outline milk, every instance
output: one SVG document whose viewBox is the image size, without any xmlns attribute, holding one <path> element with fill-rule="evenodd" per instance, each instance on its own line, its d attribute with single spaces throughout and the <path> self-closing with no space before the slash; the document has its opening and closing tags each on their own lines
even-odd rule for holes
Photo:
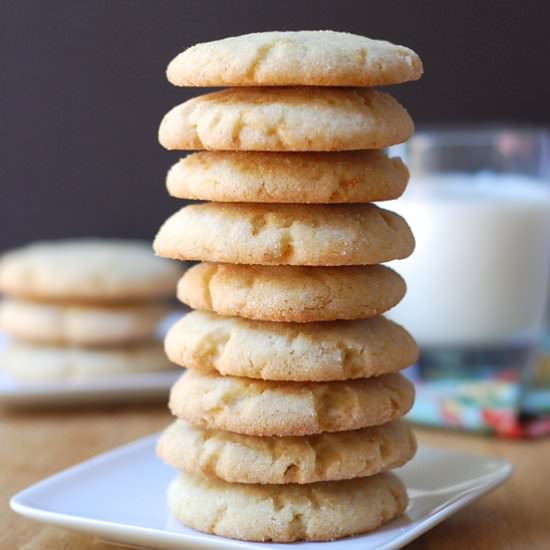
<svg viewBox="0 0 550 550">
<path fill-rule="evenodd" d="M 383 205 L 403 215 L 413 230 L 417 243 L 415 253 L 406 260 L 391 262 L 391 266 L 404 276 L 408 288 L 407 297 L 387 315 L 408 328 L 422 346 L 435 347 L 470 348 L 525 344 L 538 340 L 543 330 L 550 266 L 550 185 L 537 179 L 516 175 L 505 175 L 489 173 L 469 174 L 426 175 L 416 180 L 412 179 L 404 196 Z"/>
</svg>

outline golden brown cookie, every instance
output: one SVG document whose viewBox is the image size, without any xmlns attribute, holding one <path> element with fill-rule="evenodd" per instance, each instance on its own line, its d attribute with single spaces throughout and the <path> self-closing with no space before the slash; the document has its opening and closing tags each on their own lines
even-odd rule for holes
<svg viewBox="0 0 550 550">
<path fill-rule="evenodd" d="M 202 151 L 187 156 L 174 165 L 168 173 L 166 182 L 169 193 L 177 198 L 225 202 L 281 203 L 308 204 L 363 203 L 396 199 L 403 193 L 408 180 L 408 170 L 398 157 L 390 158 L 379 150 L 328 153 L 287 153 Z"/>
<path fill-rule="evenodd" d="M 92 302 L 112 302 L 149 300 L 171 295 L 182 270 L 177 264 L 154 257 L 148 242 L 142 241 L 103 239 L 74 239 L 34 243 L 6 253 L 0 259 L 0 293 L 33 299 Z"/>
<path fill-rule="evenodd" d="M 160 256 L 171 259 L 208 261 L 237 264 L 270 265 L 330 266 L 375 264 L 408 257 L 414 249 L 414 240 L 411 230 L 402 217 L 371 204 L 355 205 L 298 205 L 219 203 L 212 202 L 186 206 L 168 218 L 159 230 L 154 242 L 154 250 Z"/>
<path fill-rule="evenodd" d="M 404 421 L 397 421 L 378 426 L 346 432 L 325 433 L 306 437 L 254 437 L 216 430 L 205 430 L 178 419 L 164 431 L 157 446 L 157 454 L 170 466 L 194 474 L 201 474 L 235 483 L 281 484 L 296 483 L 303 484 L 324 481 L 332 481 L 370 476 L 402 466 L 414 456 L 416 449 L 416 442 L 412 431 Z"/>
<path fill-rule="evenodd" d="M 374 378 L 332 382 L 277 382 L 234 377 L 189 370 L 172 387 L 169 406 L 174 415 L 200 427 L 257 436 L 297 436 L 317 434 L 323 432 L 348 431 L 382 424 L 401 417 L 411 408 L 414 397 L 414 388 L 406 378 L 399 374 L 389 374 Z"/>
<path fill-rule="evenodd" d="M 194 150 L 199 149 L 237 151 L 337 151 L 367 149 L 381 149 L 407 140 L 413 132 L 414 125 L 407 111 L 391 96 L 383 92 L 362 88 L 322 88 L 291 87 L 287 88 L 231 88 L 195 97 L 169 111 L 162 120 L 159 130 L 159 142 L 169 150 Z"/>
<path fill-rule="evenodd" d="M 28 382 L 34 382 L 75 381 L 95 378 L 121 376 L 139 372 L 150 372 L 170 368 L 170 364 L 164 355 L 161 344 L 157 342 L 121 347 L 97 348 L 67 347 L 31 344 L 20 342 L 13 342 L 4 350 L 0 354 L 0 367 L 15 379 Z"/>
<path fill-rule="evenodd" d="M 256 321 L 235 317 L 225 317 L 205 311 L 195 311 L 186 315 L 172 326 L 165 339 L 165 349 L 170 360 L 182 366 L 207 372 L 216 370 L 222 374 L 270 380 L 295 381 L 328 381 L 371 377 L 398 371 L 414 363 L 418 357 L 418 348 L 413 339 L 405 329 L 381 316 L 359 321 L 342 321 L 311 323 L 279 323 Z"/>
<path fill-rule="evenodd" d="M 332 86 L 383 86 L 418 79 L 422 73 L 422 64 L 418 56 L 411 49 L 380 40 L 375 40 L 349 33 L 330 31 L 288 31 L 255 33 L 232 37 L 196 45 L 179 54 L 168 66 L 167 77 L 171 83 L 180 86 L 194 86 L 211 87 L 253 85 L 282 86 L 295 85 Z"/>
<path fill-rule="evenodd" d="M 341 267 L 250 266 L 240 265 L 202 263 L 189 268 L 178 284 L 178 298 L 192 308 L 213 311 L 222 315 L 236 316 L 267 321 L 303 322 L 363 319 L 382 313 L 398 303 L 405 294 L 405 283 L 399 275 L 386 266 Z"/>
<path fill-rule="evenodd" d="M 302 485 L 251 485 L 235 484 L 204 476 L 181 473 L 170 485 L 168 491 L 168 507 L 176 518 L 193 529 L 236 539 L 258 541 L 291 542 L 299 540 L 325 541 L 370 531 L 402 514 L 406 508 L 408 500 L 405 486 L 395 475 L 386 473 L 360 479 Z"/>
<path fill-rule="evenodd" d="M 156 339 L 158 325 L 168 312 L 167 307 L 156 303 L 81 305 L 66 303 L 58 304 L 6 298 L 0 302 L 0 329 L 19 339 L 36 343 L 73 345 L 80 346 L 109 346 Z"/>
</svg>

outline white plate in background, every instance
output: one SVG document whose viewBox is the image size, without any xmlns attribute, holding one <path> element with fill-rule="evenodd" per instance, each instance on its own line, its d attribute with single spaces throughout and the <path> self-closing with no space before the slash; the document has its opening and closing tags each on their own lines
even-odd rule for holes
<svg viewBox="0 0 550 550">
<path fill-rule="evenodd" d="M 479 498 L 503 482 L 512 473 L 512 466 L 504 460 L 458 453 L 440 449 L 420 448 L 414 460 L 396 471 L 408 488 L 410 502 L 406 514 L 374 532 L 331 542 L 282 544 L 243 542 L 201 533 L 185 527 L 169 515 L 165 502 L 165 491 L 169 481 L 177 474 L 173 469 L 165 465 L 156 457 L 154 447 L 159 434 L 155 434 L 98 456 L 46 479 L 15 495 L 10 502 L 15 512 L 34 520 L 94 535 L 110 542 L 137 547 L 165 549 L 210 550 L 282 550 L 286 548 L 310 550 L 388 550 L 400 548 L 469 503 Z"/>
<path fill-rule="evenodd" d="M 182 373 L 183 369 L 173 369 L 148 373 L 137 373 L 114 377 L 105 377 L 75 382 L 68 382 L 28 383 L 15 380 L 0 370 L 0 404 L 12 407 L 34 407 L 99 404 L 139 401 L 164 401 L 168 399 L 169 389 Z"/>
<path fill-rule="evenodd" d="M 0 363 L 0 404 L 12 407 L 36 407 L 126 402 L 137 401 L 156 401 L 161 402 L 168 399 L 169 389 L 182 373 L 183 369 L 179 367 L 163 371 L 158 371 L 134 373 L 75 381 L 29 382 L 19 381 L 3 371 Z M 164 333 L 171 324 L 181 316 L 181 312 L 172 314 L 161 324 L 160 332 Z M 8 343 L 8 338 L 5 333 L 0 332 L 0 352 Z"/>
</svg>

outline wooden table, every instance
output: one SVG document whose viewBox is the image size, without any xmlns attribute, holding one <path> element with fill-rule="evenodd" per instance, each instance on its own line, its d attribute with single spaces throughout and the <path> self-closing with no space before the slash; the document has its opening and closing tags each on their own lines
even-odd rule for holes
<svg viewBox="0 0 550 550">
<path fill-rule="evenodd" d="M 149 405 L 81 410 L 65 409 L 54 411 L 14 412 L 0 410 L 0 549 L 103 550 L 115 548 L 92 538 L 63 531 L 26 520 L 8 510 L 8 499 L 13 493 L 44 477 L 96 454 L 160 429 L 169 422 L 170 418 L 164 406 Z M 448 519 L 409 546 L 414 549 L 490 549 L 550 549 L 550 440 L 536 441 L 507 441 L 418 429 L 419 444 L 437 446 L 506 458 L 515 464 L 516 470 L 512 478 L 497 490 Z"/>
</svg>

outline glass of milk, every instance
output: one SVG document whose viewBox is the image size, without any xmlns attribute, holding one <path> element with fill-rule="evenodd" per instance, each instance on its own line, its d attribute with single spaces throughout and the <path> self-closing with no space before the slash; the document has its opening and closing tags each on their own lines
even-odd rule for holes
<svg viewBox="0 0 550 550">
<path fill-rule="evenodd" d="M 403 197 L 388 204 L 388 208 L 402 214 L 411 226 L 417 243 L 415 252 L 410 258 L 390 264 L 407 280 L 408 292 L 403 301 L 388 315 L 409 329 L 421 346 L 421 357 L 417 367 L 424 379 L 493 379 L 500 376 L 521 377 L 544 333 L 546 307 L 550 276 L 550 140 L 545 130 L 529 128 L 440 128 L 419 132 L 398 151 L 408 165 L 411 173 L 410 183 Z"/>
</svg>

